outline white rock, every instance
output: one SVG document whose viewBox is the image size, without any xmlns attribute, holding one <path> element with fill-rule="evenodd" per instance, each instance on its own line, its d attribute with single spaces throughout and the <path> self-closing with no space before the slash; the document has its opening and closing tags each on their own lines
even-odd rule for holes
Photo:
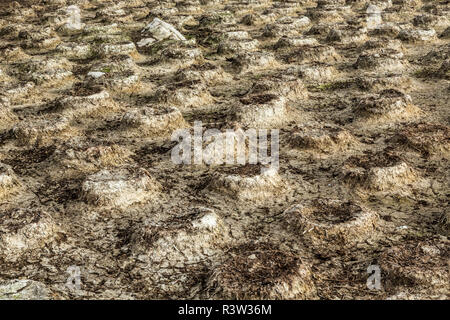
<svg viewBox="0 0 450 320">
<path fill-rule="evenodd" d="M 103 76 L 104 75 L 106 74 L 103 72 L 91 71 L 93 72 L 89 72 L 88 75 L 89 76 L 95 78 L 99 78 Z"/>
<path fill-rule="evenodd" d="M 203 228 L 209 229 L 213 229 L 217 226 L 218 220 L 218 219 L 217 215 L 213 212 L 208 212 L 208 213 L 204 215 L 204 216 L 197 220 L 191 221 L 194 228 L 204 229 Z"/>
<path fill-rule="evenodd" d="M 147 34 L 151 35 L 154 39 L 159 40 L 170 39 L 177 40 L 186 41 L 186 38 L 177 30 L 171 25 L 157 18 L 156 18 L 142 30 L 142 34 Z"/>
<path fill-rule="evenodd" d="M 49 291 L 42 283 L 30 280 L 8 280 L 0 282 L 0 300 L 49 300 Z"/>
<path fill-rule="evenodd" d="M 157 41 L 156 40 L 152 38 L 146 38 L 142 39 L 138 42 L 137 43 L 138 47 L 142 47 L 147 46 L 152 44 Z"/>
</svg>

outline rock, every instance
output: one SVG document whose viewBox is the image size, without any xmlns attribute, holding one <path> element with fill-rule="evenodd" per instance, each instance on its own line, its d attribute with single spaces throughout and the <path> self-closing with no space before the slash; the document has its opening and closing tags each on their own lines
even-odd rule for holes
<svg viewBox="0 0 450 320">
<path fill-rule="evenodd" d="M 137 46 L 140 47 L 144 47 L 150 45 L 152 45 L 155 41 L 156 43 L 156 40 L 152 38 L 143 38 L 145 39 L 141 39 L 138 43 L 137 41 Z"/>
<path fill-rule="evenodd" d="M 148 35 L 158 41 L 168 39 L 186 41 L 186 38 L 170 24 L 167 23 L 157 18 L 156 18 L 140 32 L 144 35 Z"/>
<path fill-rule="evenodd" d="M 31 280 L 22 280 L 17 279 L 13 280 L 0 281 L 0 300 L 50 300 L 50 292 L 45 285 L 39 282 Z"/>
<path fill-rule="evenodd" d="M 94 71 L 92 72 L 88 72 L 88 74 L 87 75 L 94 78 L 99 78 L 105 75 L 105 73 L 103 72 L 98 72 Z"/>
</svg>

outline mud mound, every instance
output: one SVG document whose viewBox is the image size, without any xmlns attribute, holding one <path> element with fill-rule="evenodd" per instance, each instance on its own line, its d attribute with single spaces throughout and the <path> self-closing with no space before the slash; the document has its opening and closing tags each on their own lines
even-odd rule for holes
<svg viewBox="0 0 450 320">
<path fill-rule="evenodd" d="M 163 298 L 189 296 L 201 289 L 201 275 L 205 273 L 205 269 L 211 265 L 220 251 L 220 246 L 224 239 L 224 228 L 222 220 L 212 209 L 200 207 L 190 209 L 183 213 L 175 215 L 165 220 L 155 221 L 151 218 L 147 219 L 134 233 L 131 239 L 131 246 L 133 254 L 139 257 L 136 266 L 133 270 L 133 274 L 143 278 L 148 287 L 149 294 L 153 297 L 159 297 Z"/>
<path fill-rule="evenodd" d="M 222 299 L 309 299 L 314 298 L 315 290 L 312 280 L 309 265 L 293 253 L 276 250 L 272 244 L 260 243 L 262 244 L 248 244 L 232 249 L 232 257 L 227 260 L 215 270 L 208 281 L 208 288 L 212 297 Z"/>
<path fill-rule="evenodd" d="M 450 74 L 448 1 L 400 0 L 216 1 L 32 0 L 0 2 L 0 279 L 0 298 L 105 299 L 207 298 L 322 299 L 439 299 L 446 295 L 429 269 L 445 275 L 446 261 L 426 253 L 413 255 L 413 243 L 424 243 L 445 252 L 434 238 L 448 236 L 449 122 L 448 94 Z M 382 263 L 394 275 L 390 284 L 377 291 L 366 289 L 367 265 L 382 253 L 398 249 Z M 70 265 L 81 268 L 81 289 L 73 291 L 66 285 Z M 411 260 L 411 269 L 395 267 L 394 256 Z M 395 279 L 409 278 L 397 286 Z"/>
<path fill-rule="evenodd" d="M 318 246 L 349 245 L 369 238 L 373 232 L 378 219 L 378 215 L 372 211 L 355 203 L 336 200 L 315 200 L 303 204 L 295 205 L 284 212 L 287 228 L 316 245 Z"/>
<path fill-rule="evenodd" d="M 379 262 L 386 278 L 385 283 L 388 290 L 404 290 L 420 292 L 420 288 L 433 287 L 445 294 L 448 283 L 449 276 L 448 263 L 448 240 L 433 239 L 425 241 L 411 241 L 404 244 L 387 249 L 380 257 Z"/>
</svg>

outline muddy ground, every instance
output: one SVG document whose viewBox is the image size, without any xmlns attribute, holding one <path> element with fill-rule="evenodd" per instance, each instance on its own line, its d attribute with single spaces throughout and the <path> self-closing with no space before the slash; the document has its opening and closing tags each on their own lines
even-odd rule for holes
<svg viewBox="0 0 450 320">
<path fill-rule="evenodd" d="M 185 299 L 449 299 L 449 164 L 450 144 L 449 1 L 413 0 L 210 1 L 2 0 L 0 4 L 0 298 L 101 299 Z M 279 129 L 279 171 L 261 171 L 260 165 L 178 165 L 171 160 L 171 135 L 176 129 L 192 127 L 199 120 L 205 128 L 230 129 Z M 369 265 L 381 272 L 379 289 L 367 285 Z"/>
</svg>

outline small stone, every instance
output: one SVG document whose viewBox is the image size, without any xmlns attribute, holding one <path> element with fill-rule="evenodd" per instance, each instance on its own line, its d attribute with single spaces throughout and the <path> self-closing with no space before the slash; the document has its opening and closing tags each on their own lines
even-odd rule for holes
<svg viewBox="0 0 450 320">
<path fill-rule="evenodd" d="M 183 35 L 170 24 L 163 21 L 157 18 L 156 18 L 140 32 L 144 35 L 149 35 L 156 40 L 161 40 L 168 39 L 184 41 L 187 39 Z"/>
</svg>

